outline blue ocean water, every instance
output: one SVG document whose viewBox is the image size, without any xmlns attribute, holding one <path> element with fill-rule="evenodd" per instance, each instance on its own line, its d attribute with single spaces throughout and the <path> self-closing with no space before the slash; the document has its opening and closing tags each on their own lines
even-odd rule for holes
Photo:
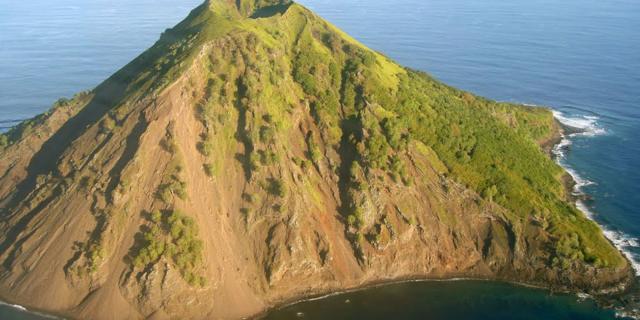
<svg viewBox="0 0 640 320">
<path fill-rule="evenodd" d="M 203 0 L 94 0 L 90 1 L 70 0 L 32 0 L 26 1 L 0 0 L 0 131 L 46 110 L 60 97 L 70 97 L 80 91 L 93 88 L 153 44 L 165 29 L 171 27 L 180 21 Z"/>
<path fill-rule="evenodd" d="M 607 235 L 635 261 L 640 253 L 640 143 L 640 131 L 640 0 L 517 0 L 505 1 L 483 0 L 299 0 L 305 5 L 367 45 L 412 68 L 426 71 L 449 84 L 498 100 L 549 106 L 557 110 L 559 119 L 568 124 L 581 127 L 586 133 L 566 138 L 567 149 L 558 150 L 559 160 L 574 173 L 581 191 L 592 197 L 580 205 L 607 230 Z M 56 0 L 36 0 L 24 1 L 0 0 L 0 130 L 46 110 L 57 98 L 92 88 L 152 44 L 164 29 L 179 21 L 202 0 Z M 472 310 L 484 311 L 487 305 L 500 306 L 506 302 L 535 301 L 519 309 L 514 307 L 514 319 L 532 314 L 557 319 L 600 318 L 610 316 L 590 307 L 572 317 L 553 310 L 582 308 L 575 298 L 549 297 L 551 304 L 534 302 L 548 300 L 526 297 L 546 294 L 513 287 L 502 287 L 493 295 L 483 295 L 485 283 L 471 289 L 467 285 L 447 287 L 447 292 L 466 293 Z M 419 319 L 413 315 L 428 311 L 420 300 L 430 297 L 430 283 L 423 283 L 420 290 L 403 287 L 390 289 L 410 301 L 404 307 L 411 309 L 406 319 Z M 370 313 L 375 315 L 376 305 L 366 305 Z M 471 302 L 484 296 L 482 307 Z M 5 316 L 11 319 L 23 319 L 18 316 Z"/>
</svg>

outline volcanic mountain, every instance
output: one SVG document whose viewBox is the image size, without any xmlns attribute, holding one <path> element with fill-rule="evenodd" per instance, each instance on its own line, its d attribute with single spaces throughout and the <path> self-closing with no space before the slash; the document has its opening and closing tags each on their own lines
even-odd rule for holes
<svg viewBox="0 0 640 320">
<path fill-rule="evenodd" d="M 237 319 L 252 316 L 292 299 L 393 280 L 464 277 L 504 280 L 575 291 L 607 293 L 623 290 L 634 275 L 627 260 L 606 240 L 598 226 L 576 209 L 563 182 L 567 175 L 543 150 L 558 137 L 560 129 L 548 109 L 495 102 L 445 85 L 426 74 L 402 67 L 381 54 L 370 50 L 297 3 L 270 0 L 209 0 L 194 10 L 183 22 L 163 33 L 157 43 L 93 90 L 57 102 L 50 111 L 25 122 L 0 137 L 0 295 L 1 299 L 78 319 Z"/>
</svg>

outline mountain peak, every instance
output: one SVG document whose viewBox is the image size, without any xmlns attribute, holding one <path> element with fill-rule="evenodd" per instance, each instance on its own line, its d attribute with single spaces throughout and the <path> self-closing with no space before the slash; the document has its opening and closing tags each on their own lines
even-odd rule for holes
<svg viewBox="0 0 640 320">
<path fill-rule="evenodd" d="M 243 17 L 255 17 L 265 15 L 269 13 L 276 13 L 284 10 L 294 2 L 290 0 L 208 0 L 209 4 L 215 7 L 215 5 L 220 4 L 232 8 L 236 11 Z"/>
</svg>

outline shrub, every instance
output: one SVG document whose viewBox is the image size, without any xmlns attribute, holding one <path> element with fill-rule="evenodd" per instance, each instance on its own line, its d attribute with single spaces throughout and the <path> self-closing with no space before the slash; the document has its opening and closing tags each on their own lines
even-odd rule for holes
<svg viewBox="0 0 640 320">
<path fill-rule="evenodd" d="M 100 126 L 100 131 L 103 133 L 109 133 L 113 131 L 115 129 L 116 125 L 116 121 L 109 116 L 107 116 L 101 121 Z"/>
<path fill-rule="evenodd" d="M 310 46 L 299 51 L 295 58 L 293 68 L 293 76 L 295 81 L 301 85 L 305 93 L 315 96 L 319 92 L 317 83 L 314 74 L 316 74 L 316 69 L 320 66 L 324 65 L 325 61 L 324 57 Z"/>
<path fill-rule="evenodd" d="M 294 163 L 302 169 L 304 170 L 308 168 L 309 166 L 309 164 L 307 160 L 299 158 L 300 157 L 294 157 L 293 160 Z"/>
<path fill-rule="evenodd" d="M 157 224 L 161 222 L 162 216 L 161 212 L 158 210 L 156 210 L 152 212 L 150 216 L 152 222 Z"/>
<path fill-rule="evenodd" d="M 169 167 L 169 171 L 167 175 L 163 180 L 163 183 L 159 186 L 156 194 L 158 198 L 166 204 L 170 203 L 174 196 L 176 196 L 182 200 L 186 200 L 187 196 L 187 183 L 181 179 L 182 165 L 178 161 L 174 159 L 172 163 L 170 163 Z"/>
<path fill-rule="evenodd" d="M 212 177 L 216 176 L 215 175 L 215 167 L 213 164 L 209 163 L 205 163 L 204 165 L 203 163 L 203 168 L 207 176 Z"/>
<path fill-rule="evenodd" d="M 166 151 L 172 154 L 176 154 L 178 151 L 178 145 L 176 144 L 173 132 L 175 126 L 174 122 L 170 122 L 166 129 L 165 135 L 160 142 L 161 147 Z"/>
<path fill-rule="evenodd" d="M 396 150 L 403 149 L 407 147 L 409 140 L 409 135 L 402 132 L 399 122 L 395 119 L 390 118 L 386 118 L 381 122 L 381 126 L 389 145 Z"/>
<path fill-rule="evenodd" d="M 249 156 L 249 169 L 253 171 L 259 168 L 261 162 L 259 154 L 255 152 L 251 152 L 251 153 Z"/>
<path fill-rule="evenodd" d="M 362 169 L 358 161 L 354 161 L 351 163 L 350 170 L 350 178 L 353 180 L 357 179 L 358 176 Z"/>
<path fill-rule="evenodd" d="M 286 189 L 283 180 L 279 179 L 270 178 L 268 181 L 268 192 L 275 196 L 282 198 L 286 196 Z"/>
<path fill-rule="evenodd" d="M 390 168 L 392 176 L 393 179 L 396 183 L 401 181 L 406 184 L 408 183 L 409 179 L 408 174 L 407 176 L 406 168 L 404 164 L 400 158 L 396 155 L 394 155 L 391 158 L 390 164 L 391 162 Z"/>
<path fill-rule="evenodd" d="M 261 142 L 263 143 L 267 143 L 272 142 L 275 138 L 275 131 L 272 127 L 266 126 L 261 126 L 259 132 L 259 137 Z"/>
<path fill-rule="evenodd" d="M 355 215 L 352 214 L 347 217 L 347 219 L 348 225 L 351 226 L 356 227 L 357 219 Z"/>
<path fill-rule="evenodd" d="M 169 203 L 172 196 L 176 196 L 182 200 L 185 200 L 187 197 L 186 182 L 178 180 L 178 177 L 173 176 L 171 181 L 160 186 L 159 192 L 161 200 L 166 203 Z"/>
<path fill-rule="evenodd" d="M 279 161 L 279 157 L 276 153 L 272 151 L 267 151 L 261 150 L 258 152 L 260 157 L 260 161 L 262 165 L 271 165 L 275 164 Z"/>
<path fill-rule="evenodd" d="M 95 243 L 90 245 L 89 249 L 86 255 L 88 262 L 88 269 L 90 273 L 96 273 L 100 264 L 103 260 L 106 254 L 105 248 L 99 243 Z"/>
<path fill-rule="evenodd" d="M 317 162 L 321 159 L 322 155 L 320 149 L 316 144 L 312 133 L 310 131 L 307 135 L 306 139 L 308 150 L 308 156 L 310 160 L 317 164 Z"/>
<path fill-rule="evenodd" d="M 579 237 L 576 233 L 563 235 L 556 244 L 555 251 L 556 255 L 552 261 L 552 265 L 558 267 L 565 269 L 571 265 L 573 261 L 581 261 L 585 260 L 585 255 L 581 248 L 582 248 Z M 589 257 L 589 259 L 597 260 L 599 258 Z"/>
<path fill-rule="evenodd" d="M 364 211 L 359 207 L 355 207 L 357 208 L 354 208 L 351 214 L 347 216 L 347 221 L 350 226 L 360 229 L 364 226 Z"/>
<path fill-rule="evenodd" d="M 206 139 L 206 140 L 199 142 L 198 141 L 197 148 L 201 154 L 207 157 L 211 155 L 214 148 L 213 144 L 210 140 Z"/>
<path fill-rule="evenodd" d="M 176 153 L 178 148 L 176 143 L 172 140 L 166 139 L 162 139 L 160 143 L 164 150 L 172 154 L 174 154 Z"/>
<path fill-rule="evenodd" d="M 202 264 L 203 258 L 203 245 L 202 241 L 198 239 L 198 229 L 193 219 L 185 215 L 180 210 L 172 210 L 163 214 L 159 211 L 154 211 L 151 215 L 150 226 L 141 234 L 142 242 L 139 248 L 133 255 L 131 260 L 134 268 L 143 268 L 150 264 L 154 264 L 161 259 L 165 258 L 173 263 L 178 269 L 184 280 L 193 286 L 197 285 L 202 286 L 206 285 L 206 280 L 202 277 L 195 274 L 195 270 Z"/>
<path fill-rule="evenodd" d="M 366 158 L 368 165 L 372 168 L 384 168 L 386 165 L 388 154 L 388 145 L 385 139 L 381 134 L 373 133 L 366 141 L 365 146 L 365 150 Z"/>
</svg>

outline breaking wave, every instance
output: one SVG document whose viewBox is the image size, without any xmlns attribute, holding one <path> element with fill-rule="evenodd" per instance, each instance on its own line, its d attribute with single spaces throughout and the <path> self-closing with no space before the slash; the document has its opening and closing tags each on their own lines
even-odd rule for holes
<svg viewBox="0 0 640 320">
<path fill-rule="evenodd" d="M 1 305 L 7 306 L 21 311 L 28 311 L 25 307 L 15 304 L 11 304 L 0 301 L 0 305 Z"/>
<path fill-rule="evenodd" d="M 4 306 L 15 309 L 19 311 L 27 313 L 38 316 L 44 319 L 63 319 L 54 316 L 30 310 L 20 305 L 7 303 L 2 301 L 0 301 L 0 306 Z"/>
<path fill-rule="evenodd" d="M 592 115 L 584 115 L 570 116 L 560 111 L 554 110 L 553 115 L 558 121 L 569 129 L 562 137 L 560 142 L 554 146 L 552 151 L 555 156 L 556 162 L 561 166 L 569 173 L 576 183 L 572 190 L 573 194 L 577 196 L 584 195 L 583 187 L 596 184 L 596 183 L 580 176 L 571 166 L 566 163 L 566 153 L 572 144 L 572 138 L 579 137 L 592 137 L 606 134 L 608 132 L 598 124 L 599 117 Z M 626 256 L 631 263 L 636 273 L 640 273 L 640 258 L 630 250 L 635 249 L 640 249 L 640 239 L 631 236 L 602 223 L 599 223 L 605 236 Z M 578 198 L 576 202 L 576 207 L 586 215 L 589 219 L 599 222 L 595 218 L 595 214 L 582 199 Z"/>
<path fill-rule="evenodd" d="M 606 130 L 598 125 L 599 116 L 590 115 L 573 116 L 567 116 L 562 112 L 555 110 L 553 112 L 554 116 L 559 122 L 568 127 L 576 130 L 567 135 L 570 137 L 579 136 L 586 136 L 590 137 L 595 136 L 606 134 Z"/>
</svg>

